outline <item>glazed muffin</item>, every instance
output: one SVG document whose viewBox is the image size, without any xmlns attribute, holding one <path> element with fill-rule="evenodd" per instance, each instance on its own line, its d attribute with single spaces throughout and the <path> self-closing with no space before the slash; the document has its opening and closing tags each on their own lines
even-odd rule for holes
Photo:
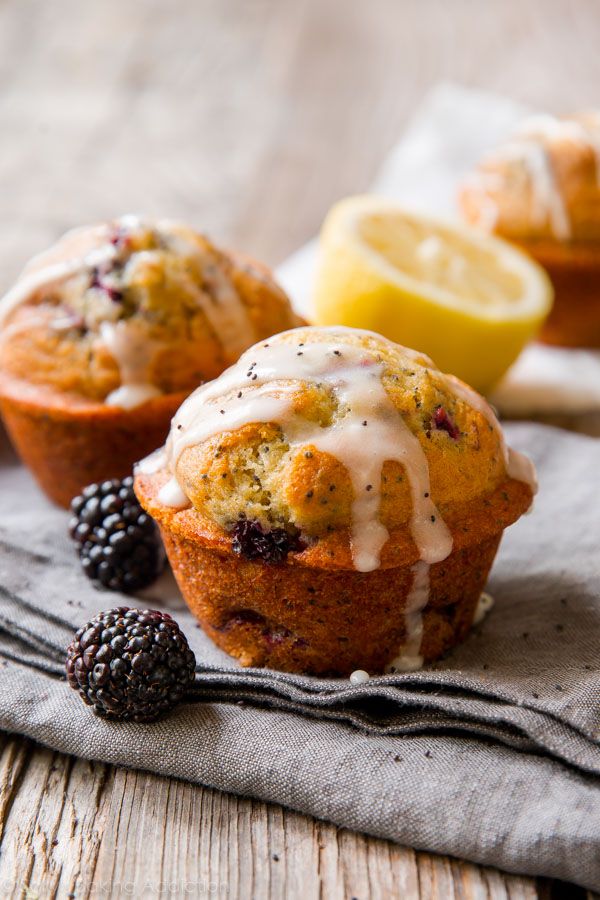
<svg viewBox="0 0 600 900">
<path fill-rule="evenodd" d="M 549 272 L 555 291 L 555 304 L 541 332 L 541 339 L 549 343 L 570 346 L 600 347 L 600 112 L 586 112 L 559 119 L 548 116 L 537 116 L 525 122 L 512 138 L 487 156 L 463 185 L 460 195 L 460 204 L 467 220 L 514 242 L 530 253 Z"/>
<path fill-rule="evenodd" d="M 503 531 L 531 505 L 535 479 L 531 462 L 507 449 L 498 423 L 486 402 L 464 383 L 439 371 L 429 359 L 373 333 L 346 328 L 293 329 L 254 346 L 230 369 L 192 394 L 175 414 L 166 447 L 137 466 L 134 487 L 142 505 L 159 523 L 173 570 L 185 599 L 209 637 L 244 664 L 313 673 L 347 674 L 358 668 L 373 672 L 409 669 L 436 658 L 466 636 Z"/>
<path fill-rule="evenodd" d="M 188 227 L 168 221 L 147 222 L 131 215 L 108 223 L 69 232 L 50 250 L 32 259 L 11 291 L 0 302 L 0 407 L 13 443 L 50 497 L 64 506 L 87 483 L 130 473 L 133 462 L 164 440 L 173 414 L 185 396 L 200 383 L 218 375 L 255 340 L 298 323 L 287 298 L 265 268 L 238 255 L 222 251 Z"/>
</svg>

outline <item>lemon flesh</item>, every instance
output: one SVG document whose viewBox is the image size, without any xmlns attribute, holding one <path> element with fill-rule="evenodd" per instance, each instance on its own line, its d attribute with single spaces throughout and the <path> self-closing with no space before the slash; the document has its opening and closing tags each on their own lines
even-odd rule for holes
<svg viewBox="0 0 600 900">
<path fill-rule="evenodd" d="M 445 223 L 400 208 L 376 197 L 351 197 L 335 205 L 323 224 L 320 242 L 320 259 L 313 301 L 314 318 L 318 324 L 351 326 L 376 331 L 395 341 L 428 354 L 443 371 L 451 372 L 484 393 L 491 389 L 517 357 L 525 344 L 535 335 L 552 306 L 552 287 L 543 269 L 505 241 L 460 225 Z"/>
</svg>

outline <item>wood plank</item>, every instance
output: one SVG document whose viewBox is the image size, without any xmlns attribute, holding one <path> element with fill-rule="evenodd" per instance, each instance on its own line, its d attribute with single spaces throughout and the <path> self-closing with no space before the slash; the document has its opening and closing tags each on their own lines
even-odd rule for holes
<svg viewBox="0 0 600 900">
<path fill-rule="evenodd" d="M 16 737 L 4 737 L 0 761 L 0 808 L 6 826 L 0 854 L 0 896 L 7 898 L 129 896 L 202 896 L 318 898 L 426 898 L 430 900 L 532 900 L 538 896 L 535 880 L 407 848 L 346 830 L 270 804 L 230 795 L 159 776 L 92 763 L 53 752 Z"/>
</svg>

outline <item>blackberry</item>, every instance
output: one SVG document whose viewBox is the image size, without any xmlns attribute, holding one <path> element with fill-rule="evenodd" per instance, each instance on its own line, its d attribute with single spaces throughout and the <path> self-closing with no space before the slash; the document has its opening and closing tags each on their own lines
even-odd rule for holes
<svg viewBox="0 0 600 900">
<path fill-rule="evenodd" d="M 232 551 L 248 560 L 260 559 L 268 563 L 280 563 L 285 561 L 289 552 L 293 551 L 300 552 L 305 548 L 297 531 L 293 532 L 289 531 L 284 528 L 275 528 L 265 532 L 259 521 L 242 518 L 235 524 L 232 535 Z"/>
<path fill-rule="evenodd" d="M 84 573 L 93 580 L 110 589 L 130 593 L 141 589 L 152 583 L 160 573 L 164 565 L 165 557 L 156 524 L 141 507 L 133 490 L 133 479 L 130 475 L 121 481 L 116 479 L 88 485 L 71 503 L 72 517 L 69 524 L 69 533 L 77 548 Z"/>
<path fill-rule="evenodd" d="M 149 721 L 165 713 L 182 700 L 195 675 L 195 657 L 177 623 L 167 613 L 118 607 L 100 613 L 78 631 L 67 650 L 66 669 L 69 684 L 96 713 L 104 717 L 137 721 Z"/>
</svg>

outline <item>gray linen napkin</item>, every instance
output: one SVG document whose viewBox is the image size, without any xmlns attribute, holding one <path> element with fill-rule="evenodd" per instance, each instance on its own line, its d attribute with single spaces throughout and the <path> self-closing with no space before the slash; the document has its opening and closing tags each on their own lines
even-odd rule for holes
<svg viewBox="0 0 600 900">
<path fill-rule="evenodd" d="M 428 850 L 448 853 L 511 871 L 552 876 L 600 890 L 600 680 L 597 663 L 600 634 L 600 515 L 597 502 L 600 486 L 600 444 L 594 439 L 537 425 L 511 425 L 507 430 L 510 443 L 534 456 L 541 488 L 534 511 L 507 532 L 488 587 L 497 605 L 466 642 L 444 660 L 420 672 L 379 677 L 357 687 L 342 679 L 323 680 L 256 669 L 241 669 L 206 638 L 184 606 L 169 573 L 137 599 L 95 590 L 80 572 L 66 534 L 67 514 L 49 505 L 5 446 L 0 456 L 0 651 L 1 663 L 0 728 L 28 735 L 54 748 L 88 758 L 142 768 L 279 803 L 343 825 Z M 161 722 L 145 725 L 109 723 L 94 717 L 62 679 L 64 649 L 74 630 L 100 609 L 121 604 L 166 608 L 179 620 L 197 656 L 199 671 L 190 701 Z"/>
</svg>

